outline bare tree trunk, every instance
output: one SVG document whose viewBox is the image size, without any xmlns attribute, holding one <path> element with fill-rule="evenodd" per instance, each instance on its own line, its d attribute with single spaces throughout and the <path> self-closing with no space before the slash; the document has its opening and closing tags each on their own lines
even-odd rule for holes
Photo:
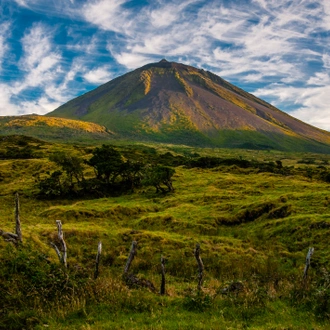
<svg viewBox="0 0 330 330">
<path fill-rule="evenodd" d="M 101 240 L 98 244 L 98 249 L 96 257 L 95 270 L 94 275 L 94 279 L 98 279 L 97 278 L 99 274 L 99 268 L 100 258 L 102 250 L 102 244 Z"/>
<path fill-rule="evenodd" d="M 15 231 L 17 236 L 17 240 L 22 243 L 22 235 L 21 228 L 20 217 L 20 213 L 19 196 L 17 192 L 16 191 L 15 200 L 15 219 L 16 227 Z"/>
<path fill-rule="evenodd" d="M 198 284 L 197 289 L 200 290 L 201 290 L 203 281 L 203 276 L 204 266 L 202 260 L 200 256 L 200 246 L 197 242 L 196 247 L 194 253 L 198 266 L 199 275 L 198 276 Z"/>
<path fill-rule="evenodd" d="M 310 265 L 310 261 L 314 251 L 314 248 L 310 247 L 307 254 L 306 259 L 306 263 L 305 265 L 303 279 L 306 280 L 307 278 L 308 272 Z"/>
<path fill-rule="evenodd" d="M 132 244 L 129 256 L 126 264 L 124 270 L 124 275 L 127 275 L 132 262 L 134 258 L 137 253 L 137 242 L 135 241 L 133 241 Z"/>
<path fill-rule="evenodd" d="M 165 295 L 166 292 L 165 287 L 165 260 L 162 255 L 161 257 L 161 261 L 162 277 L 161 282 L 160 293 L 161 295 Z"/>
</svg>

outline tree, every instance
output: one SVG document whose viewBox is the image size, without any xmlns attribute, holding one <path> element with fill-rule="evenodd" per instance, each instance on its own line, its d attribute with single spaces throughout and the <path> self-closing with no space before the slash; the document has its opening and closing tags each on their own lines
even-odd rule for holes
<svg viewBox="0 0 330 330">
<path fill-rule="evenodd" d="M 74 182 L 73 183 L 73 178 L 75 178 L 78 184 L 82 181 L 84 180 L 83 171 L 83 161 L 80 157 L 68 155 L 63 152 L 59 152 L 50 156 L 50 160 L 54 162 L 59 166 L 60 166 L 65 173 L 66 173 L 69 183 L 70 188 L 73 188 Z"/>
<path fill-rule="evenodd" d="M 145 172 L 145 177 L 143 181 L 143 183 L 147 185 L 151 185 L 155 187 L 157 192 L 161 191 L 163 192 L 167 191 L 162 187 L 161 188 L 161 184 L 164 184 L 167 188 L 169 192 L 173 192 L 174 190 L 172 183 L 172 179 L 171 179 L 175 172 L 175 170 L 169 167 L 158 165 L 154 166 L 152 166 L 147 168 Z"/>
<path fill-rule="evenodd" d="M 108 184 L 114 183 L 121 171 L 122 167 L 124 163 L 120 153 L 112 147 L 108 145 L 103 145 L 99 149 L 98 147 L 94 149 L 92 158 L 88 161 L 86 163 L 94 168 L 96 175 L 97 179 L 101 180 Z"/>
<path fill-rule="evenodd" d="M 135 187 L 140 186 L 143 177 L 143 173 L 144 165 L 140 162 L 133 162 L 129 160 L 126 161 L 126 162 L 122 164 L 121 169 L 120 175 L 121 175 L 123 183 L 130 189 L 133 191 Z"/>
<path fill-rule="evenodd" d="M 50 197 L 57 197 L 62 195 L 63 193 L 63 188 L 60 177 L 61 177 L 62 173 L 61 171 L 56 171 L 51 174 L 50 175 L 48 171 L 49 177 L 45 179 L 38 182 L 39 193 L 41 196 Z"/>
</svg>

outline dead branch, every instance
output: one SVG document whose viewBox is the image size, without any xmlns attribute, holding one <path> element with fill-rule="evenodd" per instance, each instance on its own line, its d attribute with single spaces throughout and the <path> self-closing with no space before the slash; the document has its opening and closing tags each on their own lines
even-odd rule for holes
<svg viewBox="0 0 330 330">
<path fill-rule="evenodd" d="M 201 290 L 202 285 L 203 281 L 203 276 L 204 266 L 202 260 L 200 256 L 200 246 L 197 242 L 196 247 L 194 253 L 198 266 L 198 271 L 199 273 L 198 278 L 198 282 L 197 289 L 200 290 Z"/>
<path fill-rule="evenodd" d="M 125 277 L 126 284 L 131 288 L 138 287 L 144 287 L 149 289 L 150 291 L 155 292 L 156 292 L 156 289 L 153 283 L 150 281 L 146 279 L 141 279 L 135 275 L 131 273 L 132 274 L 127 274 Z"/>
<path fill-rule="evenodd" d="M 62 263 L 62 257 L 61 253 L 56 245 L 57 244 L 55 244 L 52 242 L 49 244 L 55 249 L 56 253 L 58 256 L 60 263 Z"/>
</svg>

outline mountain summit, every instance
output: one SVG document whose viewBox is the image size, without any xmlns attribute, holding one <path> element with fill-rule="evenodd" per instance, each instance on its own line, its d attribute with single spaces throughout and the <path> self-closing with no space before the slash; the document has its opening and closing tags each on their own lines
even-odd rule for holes
<svg viewBox="0 0 330 330">
<path fill-rule="evenodd" d="M 175 62 L 169 62 L 164 59 L 159 62 L 149 64 L 117 78 L 79 97 L 72 100 L 50 113 L 49 116 L 83 120 L 100 124 L 124 138 L 145 141 L 153 141 L 200 146 L 208 146 L 288 150 L 303 151 L 330 152 L 330 133 L 316 128 L 300 121 L 281 111 L 264 101 L 231 84 L 213 73 Z"/>
</svg>

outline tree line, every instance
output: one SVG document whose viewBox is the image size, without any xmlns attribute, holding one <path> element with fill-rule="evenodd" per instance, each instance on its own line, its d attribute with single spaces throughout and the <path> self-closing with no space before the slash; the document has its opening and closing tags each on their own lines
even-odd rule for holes
<svg viewBox="0 0 330 330">
<path fill-rule="evenodd" d="M 110 145 L 103 145 L 92 150 L 92 157 L 86 160 L 78 156 L 69 155 L 64 152 L 58 152 L 51 155 L 48 159 L 55 163 L 60 169 L 56 170 L 51 173 L 47 171 L 47 178 L 36 177 L 37 187 L 39 190 L 39 196 L 51 198 L 73 196 L 95 195 L 99 197 L 109 195 L 119 195 L 143 186 L 154 186 L 157 192 L 174 192 L 172 178 L 175 172 L 173 168 L 159 164 L 147 164 L 141 161 L 125 160 L 121 153 Z M 92 167 L 95 176 L 86 178 L 84 172 L 85 166 Z"/>
</svg>

